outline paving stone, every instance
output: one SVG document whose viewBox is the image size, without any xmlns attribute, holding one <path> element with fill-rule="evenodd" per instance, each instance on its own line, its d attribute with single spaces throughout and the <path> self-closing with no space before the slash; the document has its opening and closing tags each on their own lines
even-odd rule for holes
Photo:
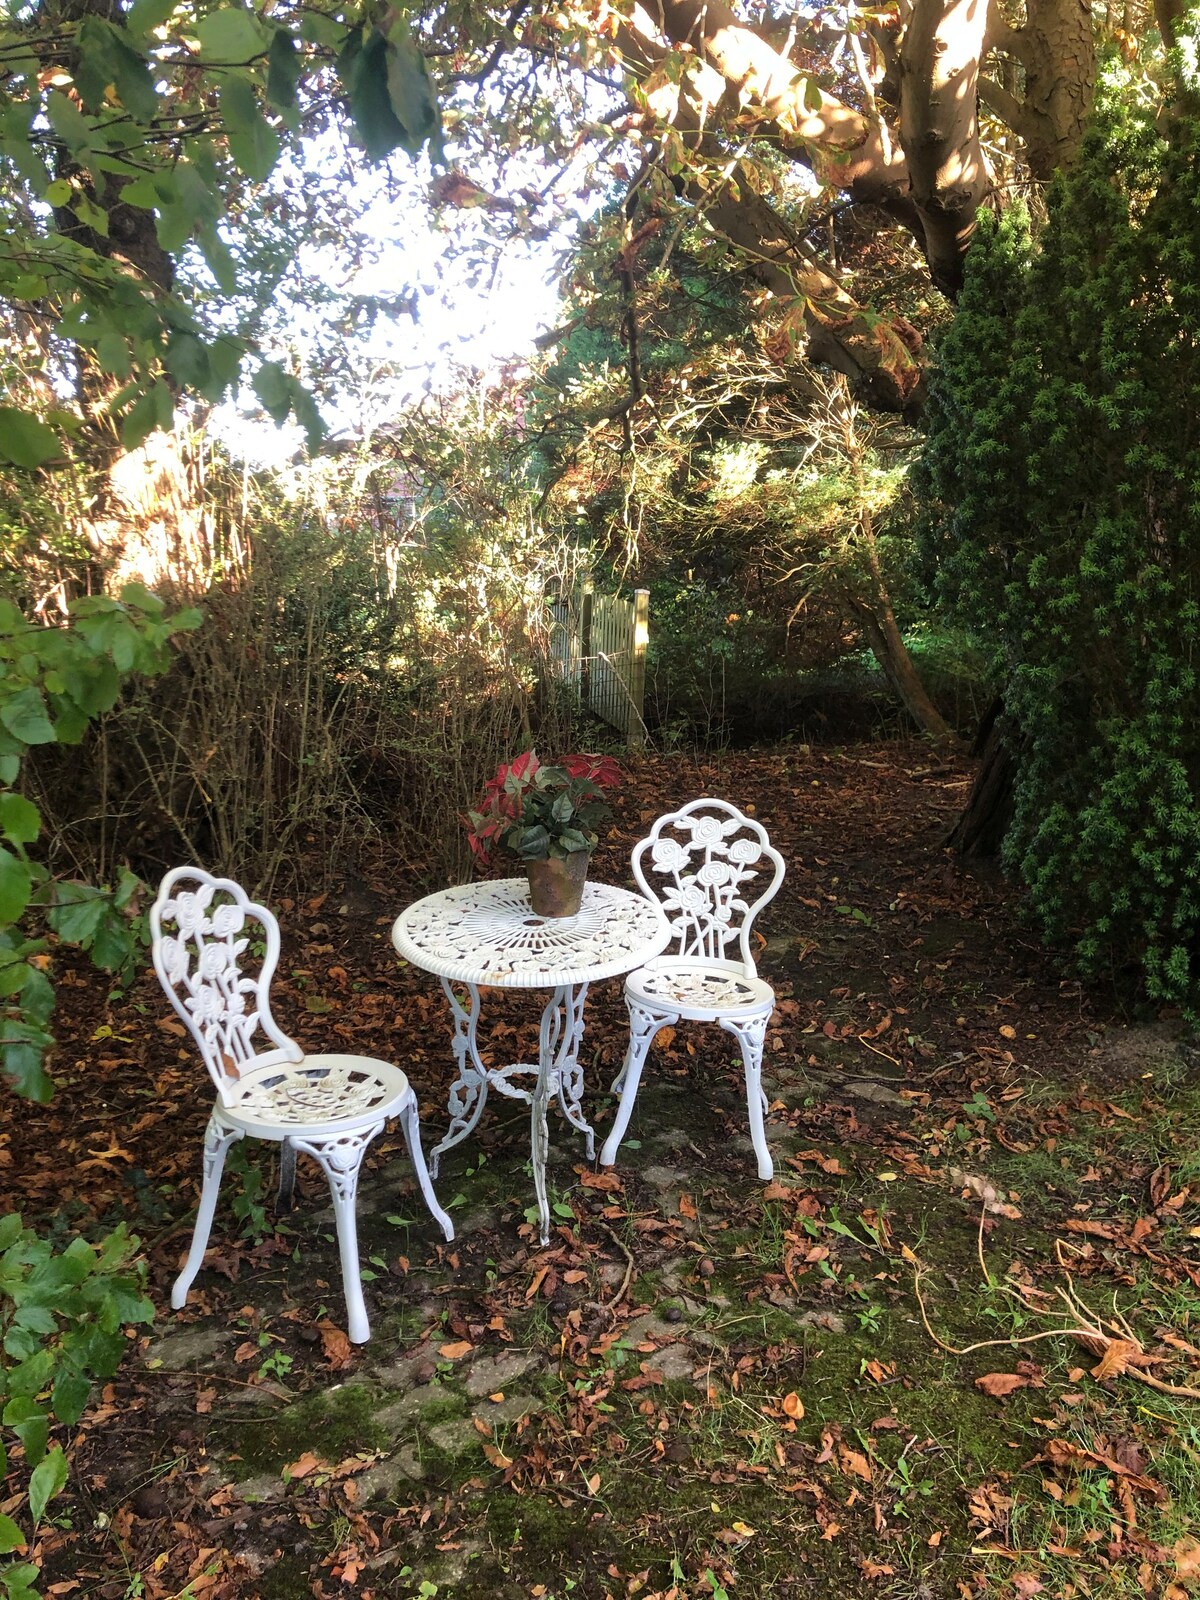
<svg viewBox="0 0 1200 1600">
<path fill-rule="evenodd" d="M 445 1410 L 448 1400 L 459 1400 L 455 1392 L 440 1384 L 426 1384 L 413 1389 L 380 1408 L 374 1415 L 374 1421 L 383 1428 L 398 1431 L 408 1424 L 420 1421 L 423 1416 L 434 1410 Z"/>
<path fill-rule="evenodd" d="M 649 1358 L 652 1367 L 662 1372 L 663 1376 L 668 1382 L 691 1377 L 697 1361 L 695 1352 L 685 1344 L 677 1343 L 662 1348 Z"/>
<path fill-rule="evenodd" d="M 501 1226 L 500 1222 L 499 1207 L 476 1206 L 466 1212 L 454 1217 L 455 1237 L 458 1241 L 474 1233 L 495 1231 Z"/>
<path fill-rule="evenodd" d="M 366 1383 L 388 1390 L 402 1390 L 412 1386 L 420 1369 L 436 1361 L 436 1351 L 432 1345 L 423 1345 L 384 1365 L 352 1375 L 347 1380 L 348 1385 L 354 1382 Z"/>
<path fill-rule="evenodd" d="M 405 1484 L 424 1478 L 425 1468 L 411 1446 L 405 1445 L 390 1455 L 373 1464 L 355 1479 L 361 1500 L 365 1502 L 373 1499 L 395 1495 Z"/>
<path fill-rule="evenodd" d="M 474 1408 L 472 1415 L 490 1427 L 515 1423 L 538 1408 L 538 1402 L 530 1396 L 521 1394 L 505 1394 L 504 1400 L 496 1402 L 485 1400 Z"/>
<path fill-rule="evenodd" d="M 269 1502 L 282 1497 L 286 1486 L 281 1476 L 267 1473 L 261 1473 L 234 1485 L 235 1491 L 240 1498 L 248 1504 L 260 1504 Z"/>
<path fill-rule="evenodd" d="M 480 1442 L 481 1438 L 471 1418 L 449 1418 L 428 1428 L 428 1438 L 432 1444 L 451 1457 L 458 1457 Z"/>
<path fill-rule="evenodd" d="M 624 1337 L 635 1344 L 648 1340 L 653 1340 L 657 1343 L 666 1344 L 678 1341 L 681 1334 L 680 1324 L 668 1322 L 658 1311 L 649 1311 L 632 1320 L 625 1331 Z"/>
<path fill-rule="evenodd" d="M 821 1310 L 809 1310 L 796 1317 L 797 1325 L 817 1328 L 838 1335 L 844 1335 L 847 1330 L 845 1320 L 837 1312 Z"/>
<path fill-rule="evenodd" d="M 645 1182 L 661 1190 L 684 1188 L 693 1180 L 687 1172 L 663 1165 L 653 1164 L 646 1167 L 640 1175 Z"/>
<path fill-rule="evenodd" d="M 842 1091 L 859 1099 L 886 1106 L 912 1114 L 915 1109 L 914 1102 L 904 1097 L 884 1084 L 874 1080 L 845 1080 L 839 1086 Z"/>
<path fill-rule="evenodd" d="M 647 1144 L 656 1149 L 677 1151 L 686 1150 L 689 1146 L 691 1136 L 687 1130 L 676 1127 L 669 1127 L 656 1130 L 647 1140 Z"/>
<path fill-rule="evenodd" d="M 207 1326 L 193 1326 L 165 1333 L 150 1345 L 146 1353 L 146 1362 L 159 1362 L 162 1368 L 169 1371 L 179 1371 L 203 1365 L 234 1337 L 232 1330 Z"/>
<path fill-rule="evenodd" d="M 504 1389 L 515 1382 L 540 1363 L 542 1358 L 535 1352 L 504 1351 L 495 1356 L 480 1356 L 473 1360 L 467 1371 L 465 1382 L 466 1391 L 473 1399 L 479 1399 Z"/>
</svg>

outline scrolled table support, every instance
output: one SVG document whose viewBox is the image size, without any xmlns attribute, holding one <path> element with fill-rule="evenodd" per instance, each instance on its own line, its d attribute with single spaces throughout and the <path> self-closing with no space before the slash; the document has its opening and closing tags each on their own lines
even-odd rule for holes
<svg viewBox="0 0 1200 1600">
<path fill-rule="evenodd" d="M 584 1010 L 588 987 L 585 983 L 575 986 L 561 986 L 547 1005 L 546 1012 L 554 1008 L 556 1029 L 549 1059 L 553 1060 L 553 1076 L 563 1117 L 585 1136 L 587 1159 L 594 1159 L 594 1131 L 583 1115 L 581 1102 L 584 1086 L 583 1071 L 578 1061 L 584 1032 Z"/>
<path fill-rule="evenodd" d="M 452 1047 L 456 1061 L 458 1076 L 450 1091 L 448 1105 L 451 1120 L 448 1132 L 431 1153 L 428 1162 L 430 1177 L 437 1179 L 441 1154 L 459 1143 L 473 1131 L 479 1120 L 486 1102 L 489 1078 L 488 1071 L 478 1054 L 477 1027 L 480 1008 L 479 987 L 469 983 L 461 984 L 468 992 L 468 1006 L 463 1006 L 451 981 L 443 977 L 440 982 L 450 1006 L 454 1024 Z"/>
</svg>

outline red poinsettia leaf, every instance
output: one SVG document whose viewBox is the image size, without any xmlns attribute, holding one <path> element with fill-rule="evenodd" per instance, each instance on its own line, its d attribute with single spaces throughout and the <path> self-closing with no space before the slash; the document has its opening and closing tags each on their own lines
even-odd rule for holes
<svg viewBox="0 0 1200 1600">
<path fill-rule="evenodd" d="M 511 776 L 525 783 L 531 780 L 537 774 L 540 764 L 535 750 L 529 750 L 517 756 L 510 765 L 509 771 Z"/>
</svg>

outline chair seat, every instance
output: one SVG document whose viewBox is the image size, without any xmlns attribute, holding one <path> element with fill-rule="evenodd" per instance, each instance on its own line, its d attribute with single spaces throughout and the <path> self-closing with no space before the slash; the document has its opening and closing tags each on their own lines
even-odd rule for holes
<svg viewBox="0 0 1200 1600">
<path fill-rule="evenodd" d="M 374 1124 L 395 1115 L 401 1102 L 411 1093 L 407 1076 L 391 1064 L 359 1055 L 323 1054 L 305 1056 L 297 1063 L 274 1063 L 264 1068 L 246 1067 L 238 1080 L 227 1084 L 222 1095 L 222 1112 L 230 1122 L 258 1138 L 279 1139 L 304 1133 L 339 1134 Z"/>
<path fill-rule="evenodd" d="M 627 976 L 625 987 L 628 996 L 654 1009 L 674 1012 L 683 1017 L 698 1020 L 718 1016 L 744 1016 L 773 1011 L 776 996 L 770 985 L 756 977 L 748 977 L 737 966 L 713 961 L 659 958 Z"/>
</svg>

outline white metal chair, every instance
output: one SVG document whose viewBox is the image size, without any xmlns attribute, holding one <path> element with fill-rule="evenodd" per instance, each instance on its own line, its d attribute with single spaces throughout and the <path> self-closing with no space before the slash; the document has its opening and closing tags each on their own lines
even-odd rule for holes
<svg viewBox="0 0 1200 1600">
<path fill-rule="evenodd" d="M 416 1098 L 404 1073 L 393 1065 L 363 1056 L 344 1054 L 307 1055 L 278 1027 L 270 1011 L 269 988 L 280 953 L 279 925 L 270 910 L 249 900 L 240 885 L 193 867 L 179 867 L 166 874 L 150 914 L 153 966 L 174 1008 L 193 1035 L 218 1092 L 205 1137 L 203 1187 L 190 1253 L 172 1289 L 171 1306 L 180 1309 L 204 1260 L 228 1146 L 246 1136 L 280 1143 L 285 1163 L 295 1150 L 311 1154 L 327 1174 L 332 1192 L 351 1341 L 362 1343 L 370 1337 L 359 1268 L 355 1205 L 361 1163 L 367 1147 L 392 1117 L 399 1117 L 413 1166 L 426 1203 L 448 1241 L 454 1237 L 453 1224 L 436 1200 L 422 1152 Z M 244 975 L 243 958 L 249 950 L 257 962 L 257 975 Z M 258 1054 L 251 1040 L 259 1029 L 271 1047 Z"/>
<path fill-rule="evenodd" d="M 765 828 L 725 801 L 704 798 L 660 818 L 632 853 L 633 874 L 643 893 L 659 904 L 677 938 L 673 948 L 630 974 L 625 981 L 625 999 L 630 1019 L 630 1039 L 624 1063 L 611 1089 L 621 1095 L 615 1121 L 601 1152 L 601 1164 L 611 1166 L 628 1125 L 647 1053 L 659 1028 L 685 1020 L 714 1021 L 738 1040 L 744 1067 L 750 1130 L 761 1180 L 771 1179 L 774 1170 L 764 1131 L 765 1096 L 761 1087 L 761 1063 L 766 1027 L 775 1005 L 774 990 L 757 975 L 750 945 L 751 926 L 758 912 L 776 894 L 785 872 L 784 858 L 770 845 Z M 772 873 L 755 898 L 750 898 L 751 880 Z"/>
</svg>

